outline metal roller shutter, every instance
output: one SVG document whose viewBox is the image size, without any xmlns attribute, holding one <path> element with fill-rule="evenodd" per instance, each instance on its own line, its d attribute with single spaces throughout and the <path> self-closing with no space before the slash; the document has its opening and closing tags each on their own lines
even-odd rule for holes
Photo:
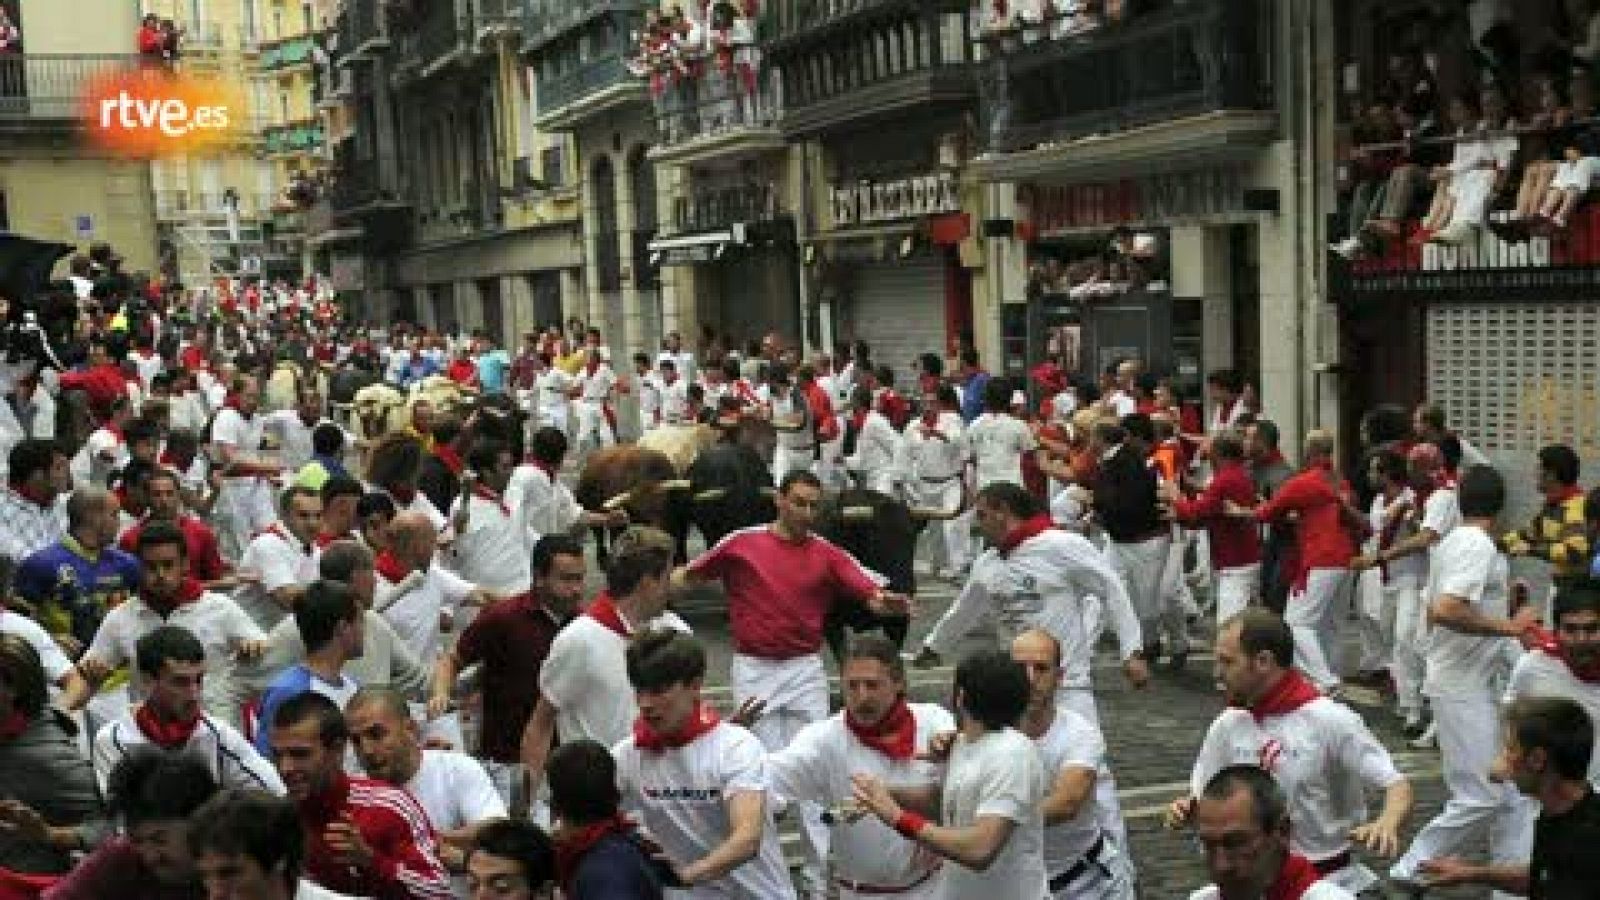
<svg viewBox="0 0 1600 900">
<path fill-rule="evenodd" d="M 843 325 L 838 331 L 843 339 L 865 340 L 871 347 L 873 362 L 893 368 L 897 386 L 903 390 L 912 383 L 916 357 L 927 352 L 943 353 L 945 345 L 945 315 L 946 273 L 944 259 L 937 257 L 914 257 L 909 259 L 859 265 L 853 272 Z"/>
<path fill-rule="evenodd" d="M 1574 303 L 1554 304 L 1438 304 L 1428 312 L 1428 397 L 1444 408 L 1453 428 L 1483 450 L 1507 479 L 1508 499 L 1505 524 L 1525 522 L 1540 505 L 1535 486 L 1538 448 L 1558 442 L 1574 447 L 1583 462 L 1584 484 L 1592 484 L 1600 470 L 1600 439 L 1595 426 L 1600 420 L 1600 306 Z"/>
</svg>

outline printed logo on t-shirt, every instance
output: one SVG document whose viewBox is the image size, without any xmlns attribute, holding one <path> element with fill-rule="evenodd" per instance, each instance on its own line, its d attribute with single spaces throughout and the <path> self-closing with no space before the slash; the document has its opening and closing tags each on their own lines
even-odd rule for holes
<svg viewBox="0 0 1600 900">
<path fill-rule="evenodd" d="M 685 802 L 708 803 L 721 802 L 722 788 L 666 787 L 662 788 L 652 787 L 644 787 L 643 792 L 647 799 L 666 802 Z"/>
<path fill-rule="evenodd" d="M 1268 739 L 1261 747 L 1259 753 L 1259 763 L 1261 768 L 1269 772 L 1273 772 L 1284 751 L 1284 745 L 1276 739 Z"/>
</svg>

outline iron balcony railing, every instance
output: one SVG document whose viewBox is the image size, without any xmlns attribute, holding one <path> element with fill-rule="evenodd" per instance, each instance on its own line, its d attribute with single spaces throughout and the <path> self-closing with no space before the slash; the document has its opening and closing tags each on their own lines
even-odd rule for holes
<svg viewBox="0 0 1600 900">
<path fill-rule="evenodd" d="M 586 62 L 569 71 L 552 78 L 540 78 L 537 83 L 538 114 L 544 115 L 618 84 L 638 82 L 636 77 L 630 73 L 621 54 L 614 53 Z"/>
<path fill-rule="evenodd" d="M 342 16 L 342 26 L 346 29 L 342 36 L 348 39 L 340 41 L 341 51 L 352 52 L 366 45 L 387 40 L 387 33 L 380 13 L 380 0 L 354 0 L 346 3 Z"/>
<path fill-rule="evenodd" d="M 677 232 L 688 233 L 717 230 L 739 223 L 754 223 L 775 220 L 781 213 L 777 192 L 772 184 L 750 184 L 694 191 L 690 196 L 676 198 L 673 211 L 673 223 Z"/>
<path fill-rule="evenodd" d="M 520 26 L 524 17 L 523 3 L 519 0 L 472 0 L 472 13 L 475 27 L 479 29 L 497 26 L 514 25 Z"/>
<path fill-rule="evenodd" d="M 1272 23 L 1274 0 L 1188 0 L 1123 22 L 1109 23 L 1085 30 L 1071 27 L 1075 23 L 1051 20 L 1020 29 L 989 31 L 978 39 L 989 61 L 980 83 L 988 150 L 1013 153 L 1046 143 L 1114 133 L 1152 124 L 1223 110 L 1269 111 L 1277 107 L 1272 83 L 1274 34 Z"/>
<path fill-rule="evenodd" d="M 641 0 L 523 0 L 523 37 L 525 51 L 532 53 L 594 19 L 613 14 L 624 20 L 641 20 L 646 3 Z"/>
<path fill-rule="evenodd" d="M 425 15 L 413 30 L 406 33 L 401 40 L 405 61 L 426 67 L 468 46 L 472 28 L 470 12 L 458 10 L 454 0 L 438 0 L 427 5 Z"/>
<path fill-rule="evenodd" d="M 114 73 L 135 71 L 141 67 L 141 58 L 135 54 L 24 54 L 0 54 L 0 121 L 39 121 L 76 119 L 84 112 L 83 102 L 88 88 L 95 79 Z"/>
<path fill-rule="evenodd" d="M 711 61 L 701 67 L 701 73 L 696 77 L 656 78 L 650 89 L 657 131 L 662 146 L 672 146 L 711 136 L 730 135 L 743 130 L 769 128 L 774 126 L 780 113 L 780 92 L 775 89 L 779 79 L 765 68 L 748 68 L 738 63 L 723 65 Z"/>
<path fill-rule="evenodd" d="M 764 40 L 781 44 L 792 39 L 839 30 L 850 29 L 861 23 L 906 17 L 909 13 L 936 12 L 967 15 L 972 5 L 968 0 L 772 0 L 771 4 L 763 4 L 762 27 Z"/>
</svg>

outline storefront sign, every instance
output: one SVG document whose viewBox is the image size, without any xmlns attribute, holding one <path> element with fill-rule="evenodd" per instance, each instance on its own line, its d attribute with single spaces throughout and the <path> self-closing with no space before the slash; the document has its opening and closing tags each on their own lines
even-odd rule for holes
<svg viewBox="0 0 1600 900">
<path fill-rule="evenodd" d="M 1482 229 L 1473 242 L 1458 246 L 1435 244 L 1416 245 L 1406 241 L 1391 242 L 1386 255 L 1335 268 L 1335 274 L 1346 279 L 1347 291 L 1355 294 L 1461 292 L 1511 299 L 1513 295 L 1581 291 L 1588 295 L 1600 282 L 1600 246 L 1594 239 L 1600 235 L 1600 215 L 1586 208 L 1576 214 L 1569 229 L 1559 238 L 1535 237 L 1518 241 L 1505 241 L 1488 229 Z"/>
<path fill-rule="evenodd" d="M 1019 202 L 1025 209 L 1025 216 L 1038 232 L 1160 223 L 1206 216 L 1234 215 L 1245 211 L 1243 178 L 1236 169 L 1211 169 L 1169 173 L 1104 183 L 1057 186 L 1025 185 L 1019 188 Z"/>
<path fill-rule="evenodd" d="M 831 204 L 834 228 L 898 220 L 960 211 L 959 187 L 954 173 L 942 173 L 880 182 L 863 181 L 858 184 L 831 188 Z"/>
</svg>

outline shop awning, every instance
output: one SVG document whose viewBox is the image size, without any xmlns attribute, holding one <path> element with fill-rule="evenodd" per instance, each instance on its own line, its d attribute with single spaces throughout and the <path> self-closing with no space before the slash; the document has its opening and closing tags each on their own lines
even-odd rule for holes
<svg viewBox="0 0 1600 900">
<path fill-rule="evenodd" d="M 660 266 L 680 266 L 711 262 L 719 258 L 731 244 L 742 243 L 734 228 L 723 230 L 655 239 L 646 244 L 653 263 Z"/>
</svg>

